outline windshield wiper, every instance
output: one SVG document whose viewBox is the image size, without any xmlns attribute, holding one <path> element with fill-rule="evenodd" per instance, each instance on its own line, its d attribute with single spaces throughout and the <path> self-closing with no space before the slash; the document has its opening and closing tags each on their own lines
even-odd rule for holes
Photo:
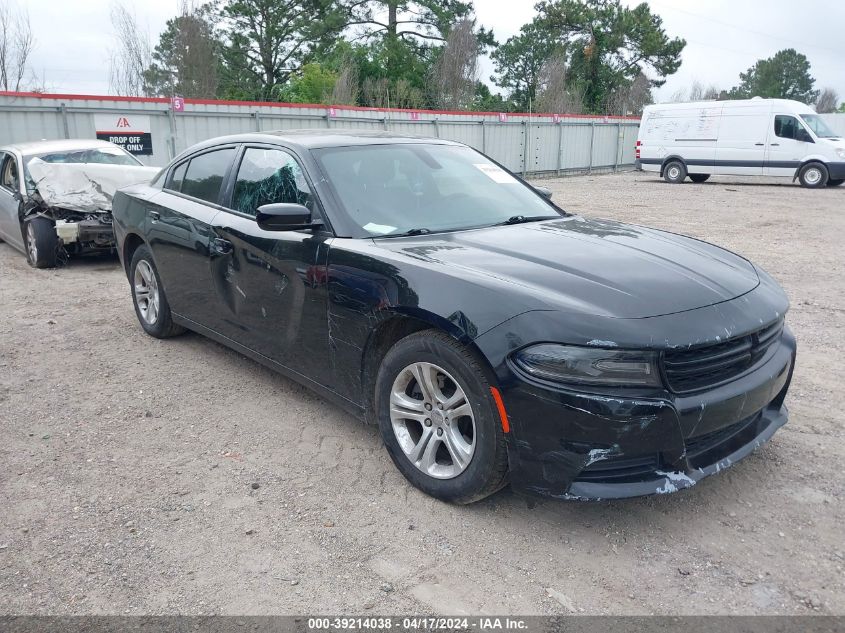
<svg viewBox="0 0 845 633">
<path fill-rule="evenodd" d="M 562 217 L 557 215 L 529 216 L 519 215 L 515 215 L 504 221 L 495 224 L 492 226 L 499 226 L 519 224 L 557 218 Z"/>
<path fill-rule="evenodd" d="M 399 233 L 386 234 L 377 236 L 375 237 L 389 237 L 387 238 L 421 235 L 429 234 L 433 231 L 427 228 L 414 228 L 409 230 Z"/>
</svg>

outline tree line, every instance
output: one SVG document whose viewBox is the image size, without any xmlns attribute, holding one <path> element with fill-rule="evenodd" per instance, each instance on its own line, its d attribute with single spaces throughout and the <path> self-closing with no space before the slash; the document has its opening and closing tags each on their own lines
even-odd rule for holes
<svg viewBox="0 0 845 633">
<path fill-rule="evenodd" d="M 645 3 L 630 9 L 617 0 L 543 0 L 536 5 L 536 16 L 513 37 L 498 43 L 493 33 L 478 24 L 471 0 L 221 0 L 199 5 L 183 0 L 179 14 L 170 19 L 154 46 L 148 43 L 125 4 L 112 5 L 117 45 L 112 57 L 111 89 L 119 94 L 178 95 L 186 97 L 466 110 L 582 112 L 610 114 L 638 113 L 651 99 L 651 91 L 679 68 L 685 40 L 667 35 L 660 19 Z M 480 79 L 479 56 L 489 54 L 496 69 L 491 81 L 502 90 L 500 95 Z"/>
<path fill-rule="evenodd" d="M 838 93 L 831 87 L 815 89 L 815 80 L 811 74 L 811 64 L 806 56 L 791 48 L 781 50 L 771 57 L 759 60 L 745 72 L 739 74 L 740 83 L 728 90 L 721 89 L 715 85 L 706 86 L 696 81 L 687 89 L 681 89 L 672 96 L 672 101 L 679 102 L 707 100 L 743 99 L 755 97 L 792 99 L 814 106 L 818 113 L 828 113 L 838 111 L 845 112 L 845 103 L 840 103 Z"/>
</svg>

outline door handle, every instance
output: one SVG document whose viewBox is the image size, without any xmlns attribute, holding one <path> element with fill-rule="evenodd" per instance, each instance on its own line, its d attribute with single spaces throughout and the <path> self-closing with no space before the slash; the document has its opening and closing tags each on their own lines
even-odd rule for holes
<svg viewBox="0 0 845 633">
<path fill-rule="evenodd" d="M 769 145 L 774 146 L 778 146 L 781 144 L 777 143 L 772 143 Z"/>
<path fill-rule="evenodd" d="M 156 211 L 150 211 L 149 215 L 152 223 L 153 222 L 154 223 L 159 221 L 160 219 L 160 213 Z"/>
<path fill-rule="evenodd" d="M 762 143 L 755 143 L 755 146 L 763 146 L 766 144 Z"/>
<path fill-rule="evenodd" d="M 233 245 L 230 241 L 220 238 L 216 238 L 211 241 L 210 246 L 210 250 L 212 254 L 219 255 L 227 255 L 233 253 Z"/>
</svg>

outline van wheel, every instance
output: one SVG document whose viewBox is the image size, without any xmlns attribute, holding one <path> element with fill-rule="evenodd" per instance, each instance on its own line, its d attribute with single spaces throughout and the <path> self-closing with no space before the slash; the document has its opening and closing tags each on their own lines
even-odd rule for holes
<svg viewBox="0 0 845 633">
<path fill-rule="evenodd" d="M 55 228 L 52 222 L 46 218 L 38 216 L 23 223 L 23 231 L 27 260 L 32 267 L 39 268 L 52 268 L 56 266 L 58 257 L 58 239 Z"/>
<path fill-rule="evenodd" d="M 809 163 L 801 168 L 799 175 L 799 180 L 802 186 L 809 188 L 820 188 L 825 187 L 830 176 L 827 169 L 822 163 Z"/>
<path fill-rule="evenodd" d="M 687 170 L 684 164 L 680 161 L 674 160 L 676 161 L 671 161 L 665 165 L 663 174 L 664 178 L 668 183 L 679 184 L 683 182 L 687 175 Z"/>
<path fill-rule="evenodd" d="M 839 186 L 845 183 L 845 179 L 829 179 L 828 182 L 828 186 Z"/>
<path fill-rule="evenodd" d="M 689 174 L 690 180 L 695 183 L 704 183 L 709 179 L 710 175 L 708 174 Z"/>
</svg>

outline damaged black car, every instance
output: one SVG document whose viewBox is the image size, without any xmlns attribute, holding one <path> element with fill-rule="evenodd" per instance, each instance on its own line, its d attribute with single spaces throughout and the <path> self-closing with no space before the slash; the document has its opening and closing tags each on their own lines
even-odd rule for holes
<svg viewBox="0 0 845 633">
<path fill-rule="evenodd" d="M 64 261 L 70 256 L 113 251 L 115 244 L 111 214 L 111 204 L 114 193 L 120 187 L 150 181 L 159 169 L 143 166 L 135 157 L 116 145 L 101 140 L 71 139 L 16 144 L 0 147 L 0 238 L 25 254 L 30 265 L 39 268 L 51 268 Z"/>
<path fill-rule="evenodd" d="M 741 256 L 702 241 L 657 230 L 568 214 L 552 202 L 549 191 L 534 187 L 468 146 L 443 140 L 341 130 L 320 130 L 236 135 L 207 141 L 178 156 L 152 183 L 119 190 L 114 203 L 115 232 L 139 322 L 148 334 L 162 339 L 193 329 L 310 387 L 354 415 L 378 425 L 387 451 L 400 471 L 414 486 L 442 500 L 468 504 L 511 484 L 516 491 L 562 499 L 601 499 L 674 492 L 733 465 L 767 440 L 788 420 L 784 402 L 794 366 L 796 342 L 785 321 L 788 299 L 773 278 Z"/>
</svg>

